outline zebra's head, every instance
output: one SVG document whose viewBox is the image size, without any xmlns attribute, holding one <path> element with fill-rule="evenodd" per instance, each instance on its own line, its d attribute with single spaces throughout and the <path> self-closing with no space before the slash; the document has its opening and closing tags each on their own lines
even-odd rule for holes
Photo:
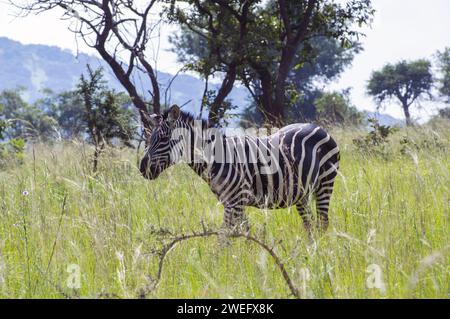
<svg viewBox="0 0 450 319">
<path fill-rule="evenodd" d="M 173 149 L 180 141 L 180 139 L 173 139 L 173 130 L 180 124 L 180 108 L 176 105 L 174 105 L 162 115 L 156 114 L 151 115 L 150 118 L 152 125 L 152 129 L 146 141 L 146 147 L 144 156 L 141 161 L 140 166 L 140 171 L 144 177 L 151 180 L 157 178 L 161 172 L 179 160 L 174 157 Z"/>
</svg>

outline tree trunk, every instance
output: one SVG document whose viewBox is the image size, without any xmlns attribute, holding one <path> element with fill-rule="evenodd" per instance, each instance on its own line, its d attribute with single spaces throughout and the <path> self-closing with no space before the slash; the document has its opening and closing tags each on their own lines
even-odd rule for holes
<svg viewBox="0 0 450 319">
<path fill-rule="evenodd" d="M 261 83 L 261 97 L 259 100 L 261 104 L 262 112 L 266 122 L 273 125 L 277 122 L 277 119 L 280 115 L 279 111 L 273 107 L 274 98 L 273 100 L 273 83 L 272 76 L 267 67 L 261 64 L 256 62 L 252 62 L 251 65 L 258 75 L 259 79 Z"/>
<path fill-rule="evenodd" d="M 412 126 L 413 125 L 410 114 L 409 110 L 409 106 L 406 104 L 404 104 L 403 107 L 404 112 L 406 121 L 406 125 L 408 126 Z"/>
<path fill-rule="evenodd" d="M 208 102 L 209 81 L 209 75 L 205 76 L 205 84 L 200 107 L 200 113 L 199 115 L 201 119 L 203 115 L 203 111 L 205 106 Z"/>
<path fill-rule="evenodd" d="M 272 104 L 271 116 L 271 120 L 272 124 L 281 125 L 283 120 L 285 104 L 286 85 L 286 81 L 292 66 L 296 51 L 298 47 L 298 44 L 294 45 L 287 45 L 283 50 L 276 83 L 275 88 L 275 95 L 274 100 Z"/>
<path fill-rule="evenodd" d="M 95 145 L 94 155 L 93 164 L 93 171 L 94 175 L 96 173 L 98 168 L 98 164 L 101 154 L 102 154 L 106 144 L 102 143 L 99 145 Z"/>
<path fill-rule="evenodd" d="M 153 92 L 152 90 L 153 98 L 153 112 L 157 114 L 161 113 L 160 112 L 160 92 L 156 74 L 154 70 L 150 64 L 141 56 L 140 55 L 139 59 L 147 72 L 152 86 Z"/>
<path fill-rule="evenodd" d="M 285 1 L 279 1 L 280 9 L 283 22 L 286 33 L 286 41 L 282 49 L 280 62 L 274 90 L 275 95 L 271 107 L 269 121 L 272 125 L 282 125 L 286 100 L 286 82 L 294 61 L 298 48 L 308 32 L 308 28 L 317 0 L 308 0 L 308 3 L 304 13 L 303 19 L 298 27 L 298 31 L 296 34 L 293 30 L 293 26 L 286 11 L 288 9 Z"/>
<path fill-rule="evenodd" d="M 93 173 L 95 174 L 97 171 L 98 164 L 98 160 L 100 155 L 100 152 L 97 145 L 96 144 L 94 152 L 93 167 Z"/>
<path fill-rule="evenodd" d="M 235 65 L 231 65 L 229 70 L 226 75 L 218 92 L 211 106 L 210 106 L 208 118 L 210 126 L 216 126 L 221 118 L 222 113 L 221 108 L 223 108 L 223 104 L 226 98 L 233 88 L 234 83 L 236 79 L 237 74 Z"/>
</svg>

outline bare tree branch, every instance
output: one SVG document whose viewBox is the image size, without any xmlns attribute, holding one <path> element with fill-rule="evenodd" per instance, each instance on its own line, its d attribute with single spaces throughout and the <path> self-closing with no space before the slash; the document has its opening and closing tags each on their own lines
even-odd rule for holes
<svg viewBox="0 0 450 319">
<path fill-rule="evenodd" d="M 171 241 L 163 246 L 161 250 L 156 252 L 159 254 L 158 268 L 156 276 L 152 283 L 141 289 L 139 293 L 139 298 L 145 298 L 149 293 L 157 288 L 161 279 L 165 260 L 171 250 L 175 248 L 176 245 L 184 241 L 197 238 L 203 238 L 215 236 L 220 237 L 224 236 L 224 233 L 220 231 L 212 231 L 207 229 L 203 225 L 203 231 L 199 233 L 195 232 L 188 234 L 184 234 L 175 236 L 169 233 L 172 237 Z M 270 246 L 266 243 L 256 237 L 251 235 L 248 233 L 243 233 L 235 232 L 237 233 L 226 234 L 230 238 L 243 238 L 256 244 L 270 255 L 281 273 L 288 287 L 291 294 L 298 299 L 300 298 L 300 294 L 289 275 L 282 260 L 276 253 L 273 247 Z"/>
<path fill-rule="evenodd" d="M 33 1 L 11 3 L 21 10 L 21 17 L 32 13 L 38 14 L 59 8 L 65 11 L 61 19 L 78 21 L 75 26 L 70 26 L 69 30 L 82 39 L 87 46 L 95 48 L 100 55 L 108 64 L 116 77 L 131 97 L 133 103 L 138 110 L 144 127 L 149 127 L 147 104 L 144 99 L 143 95 L 139 94 L 133 81 L 134 70 L 143 70 L 152 86 L 152 100 L 153 112 L 160 113 L 160 91 L 155 70 L 145 56 L 146 47 L 152 36 L 152 24 L 147 19 L 157 0 L 152 0 L 139 9 L 134 1 L 122 0 L 32 0 Z"/>
</svg>

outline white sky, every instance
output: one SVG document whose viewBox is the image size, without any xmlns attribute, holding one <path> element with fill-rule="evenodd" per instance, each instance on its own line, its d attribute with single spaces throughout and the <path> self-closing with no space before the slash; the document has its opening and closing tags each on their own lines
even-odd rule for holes
<svg viewBox="0 0 450 319">
<path fill-rule="evenodd" d="M 359 109 L 374 110 L 375 106 L 371 98 L 365 94 L 365 87 L 372 70 L 381 68 L 387 62 L 396 62 L 402 59 L 433 58 L 434 53 L 450 45 L 450 0 L 373 0 L 373 5 L 377 11 L 372 28 L 366 31 L 367 37 L 363 39 L 364 51 L 356 57 L 351 68 L 344 72 L 340 79 L 330 85 L 329 90 L 349 87 L 353 87 L 352 94 L 352 101 Z M 0 0 L 0 36 L 5 36 L 26 44 L 39 44 L 54 45 L 76 52 L 76 45 L 73 34 L 67 29 L 68 21 L 59 21 L 60 13 L 54 12 L 23 18 L 14 18 L 14 9 L 4 0 Z M 173 73 L 181 67 L 176 62 L 176 56 L 166 50 L 170 47 L 167 36 L 175 31 L 173 27 L 162 26 L 158 65 L 158 70 Z M 431 106 L 427 105 L 420 111 L 416 110 L 412 112 L 414 116 L 427 117 L 436 111 L 436 103 Z M 403 118 L 401 108 L 395 105 L 387 106 L 385 112 L 399 118 Z M 79 51 L 96 54 L 80 43 Z"/>
</svg>

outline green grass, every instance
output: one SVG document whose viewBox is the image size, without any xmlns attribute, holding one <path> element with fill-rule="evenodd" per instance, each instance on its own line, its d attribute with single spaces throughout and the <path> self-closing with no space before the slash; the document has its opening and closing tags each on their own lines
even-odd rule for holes
<svg viewBox="0 0 450 319">
<path fill-rule="evenodd" d="M 220 228 L 223 210 L 205 183 L 184 165 L 171 167 L 155 181 L 145 181 L 136 169 L 136 152 L 111 150 L 102 159 L 99 175 L 95 177 L 90 172 L 92 150 L 87 146 L 73 141 L 62 144 L 29 146 L 24 164 L 11 166 L 0 172 L 0 298 L 30 297 L 34 298 L 91 297 L 115 296 L 133 298 L 156 276 L 158 258 L 153 251 L 163 244 L 153 230 L 163 228 L 177 234 L 202 230 L 201 221 L 213 229 Z M 279 242 L 274 250 L 283 260 L 290 276 L 304 298 L 448 298 L 450 249 L 449 221 L 450 203 L 450 129 L 446 125 L 435 132 L 432 139 L 428 129 L 400 131 L 393 137 L 388 151 L 380 155 L 360 154 L 350 142 L 358 133 L 339 130 L 333 131 L 342 150 L 340 176 L 337 181 L 330 211 L 330 228 L 326 234 L 310 244 L 295 208 L 275 211 L 247 210 L 252 226 L 252 234 L 265 234 L 266 243 Z M 147 297 L 153 298 L 292 298 L 284 280 L 270 256 L 258 246 L 242 239 L 233 239 L 230 246 L 224 246 L 214 237 L 188 240 L 177 246 L 168 254 L 160 283 Z M 72 264 L 79 266 L 81 277 L 80 290 L 67 287 L 67 267 Z M 385 289 L 369 288 L 372 268 L 378 266 Z M 412 147 L 401 155 L 399 140 L 406 134 L 421 148 Z"/>
</svg>

